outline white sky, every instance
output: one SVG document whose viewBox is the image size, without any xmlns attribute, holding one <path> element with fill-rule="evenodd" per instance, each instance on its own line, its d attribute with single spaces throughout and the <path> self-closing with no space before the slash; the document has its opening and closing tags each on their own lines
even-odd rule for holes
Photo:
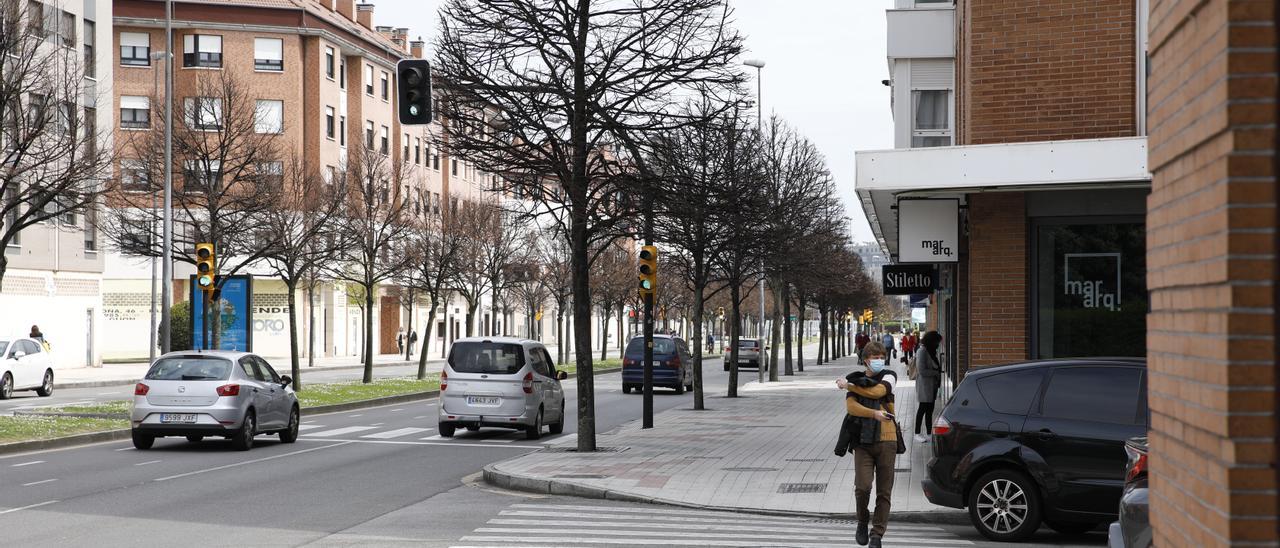
<svg viewBox="0 0 1280 548">
<path fill-rule="evenodd" d="M 855 172 L 854 150 L 888 149 L 893 147 L 893 128 L 889 102 L 889 89 L 880 83 L 888 77 L 885 44 L 885 10 L 892 7 L 893 0 L 730 0 L 735 10 L 736 26 L 746 36 L 747 57 L 764 60 L 763 92 L 765 112 L 775 112 L 817 144 L 826 157 L 849 216 L 854 240 L 871 240 L 870 230 L 853 193 Z M 376 3 L 374 24 L 409 28 L 413 40 L 420 36 L 430 45 L 435 36 L 437 11 L 443 0 L 381 0 Z"/>
</svg>

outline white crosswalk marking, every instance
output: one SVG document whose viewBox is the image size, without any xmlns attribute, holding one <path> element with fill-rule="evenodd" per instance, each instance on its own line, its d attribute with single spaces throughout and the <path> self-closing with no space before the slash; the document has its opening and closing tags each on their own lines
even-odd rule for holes
<svg viewBox="0 0 1280 548">
<path fill-rule="evenodd" d="M 578 546 L 582 545 L 752 547 L 784 546 L 805 548 L 854 547 L 854 523 L 796 517 L 757 515 L 753 514 L 605 503 L 593 505 L 520 503 L 513 504 L 461 539 L 456 548 Z M 944 548 L 973 546 L 973 542 L 956 536 L 940 527 L 924 524 L 892 524 L 882 544 L 887 547 L 905 547 Z"/>
<path fill-rule="evenodd" d="M 518 440 L 512 439 L 481 439 L 480 442 L 493 443 L 512 443 Z"/>
<path fill-rule="evenodd" d="M 325 425 L 317 424 L 299 424 L 299 430 L 302 431 L 311 430 L 325 427 Z"/>
<path fill-rule="evenodd" d="M 376 427 L 370 426 L 353 426 L 308 434 L 306 435 L 310 437 L 330 437 L 371 430 L 372 430 Z"/>
<path fill-rule="evenodd" d="M 432 430 L 431 428 L 421 428 L 410 427 L 370 434 L 361 436 L 362 438 L 375 439 L 391 439 L 420 433 Z"/>
</svg>

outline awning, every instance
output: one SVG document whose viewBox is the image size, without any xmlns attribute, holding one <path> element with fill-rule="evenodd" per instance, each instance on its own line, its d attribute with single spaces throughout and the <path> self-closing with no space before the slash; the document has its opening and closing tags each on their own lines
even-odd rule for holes
<svg viewBox="0 0 1280 548">
<path fill-rule="evenodd" d="M 856 174 L 855 191 L 880 246 L 894 257 L 898 253 L 896 203 L 902 197 L 961 197 L 966 194 L 983 192 L 1051 190 L 1104 187 L 1109 188 L 1145 187 L 1150 185 L 1151 176 L 1147 168 L 1147 137 L 1142 137 L 1117 138 L 884 150 L 856 152 Z"/>
</svg>

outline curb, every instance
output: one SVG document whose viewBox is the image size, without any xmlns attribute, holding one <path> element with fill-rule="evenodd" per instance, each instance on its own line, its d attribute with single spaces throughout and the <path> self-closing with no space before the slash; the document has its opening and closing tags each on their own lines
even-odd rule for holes
<svg viewBox="0 0 1280 548">
<path fill-rule="evenodd" d="M 624 492 L 562 480 L 555 480 L 509 473 L 496 468 L 500 463 L 492 463 L 483 468 L 482 475 L 485 482 L 498 488 L 541 494 L 559 495 L 593 499 L 655 504 L 693 509 L 732 512 L 744 512 L 762 515 L 821 519 L 856 520 L 853 514 L 795 511 L 696 504 L 656 497 L 629 494 Z M 920 523 L 966 525 L 970 523 L 967 512 L 960 510 L 925 512 L 891 512 L 890 519 L 905 523 Z"/>
</svg>

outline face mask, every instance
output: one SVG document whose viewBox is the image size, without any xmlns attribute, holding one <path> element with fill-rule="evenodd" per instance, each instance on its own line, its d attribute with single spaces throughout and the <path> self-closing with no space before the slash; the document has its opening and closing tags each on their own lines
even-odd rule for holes
<svg viewBox="0 0 1280 548">
<path fill-rule="evenodd" d="M 870 359 L 869 362 L 869 367 L 873 372 L 878 373 L 885 369 L 886 361 L 883 359 Z"/>
</svg>

